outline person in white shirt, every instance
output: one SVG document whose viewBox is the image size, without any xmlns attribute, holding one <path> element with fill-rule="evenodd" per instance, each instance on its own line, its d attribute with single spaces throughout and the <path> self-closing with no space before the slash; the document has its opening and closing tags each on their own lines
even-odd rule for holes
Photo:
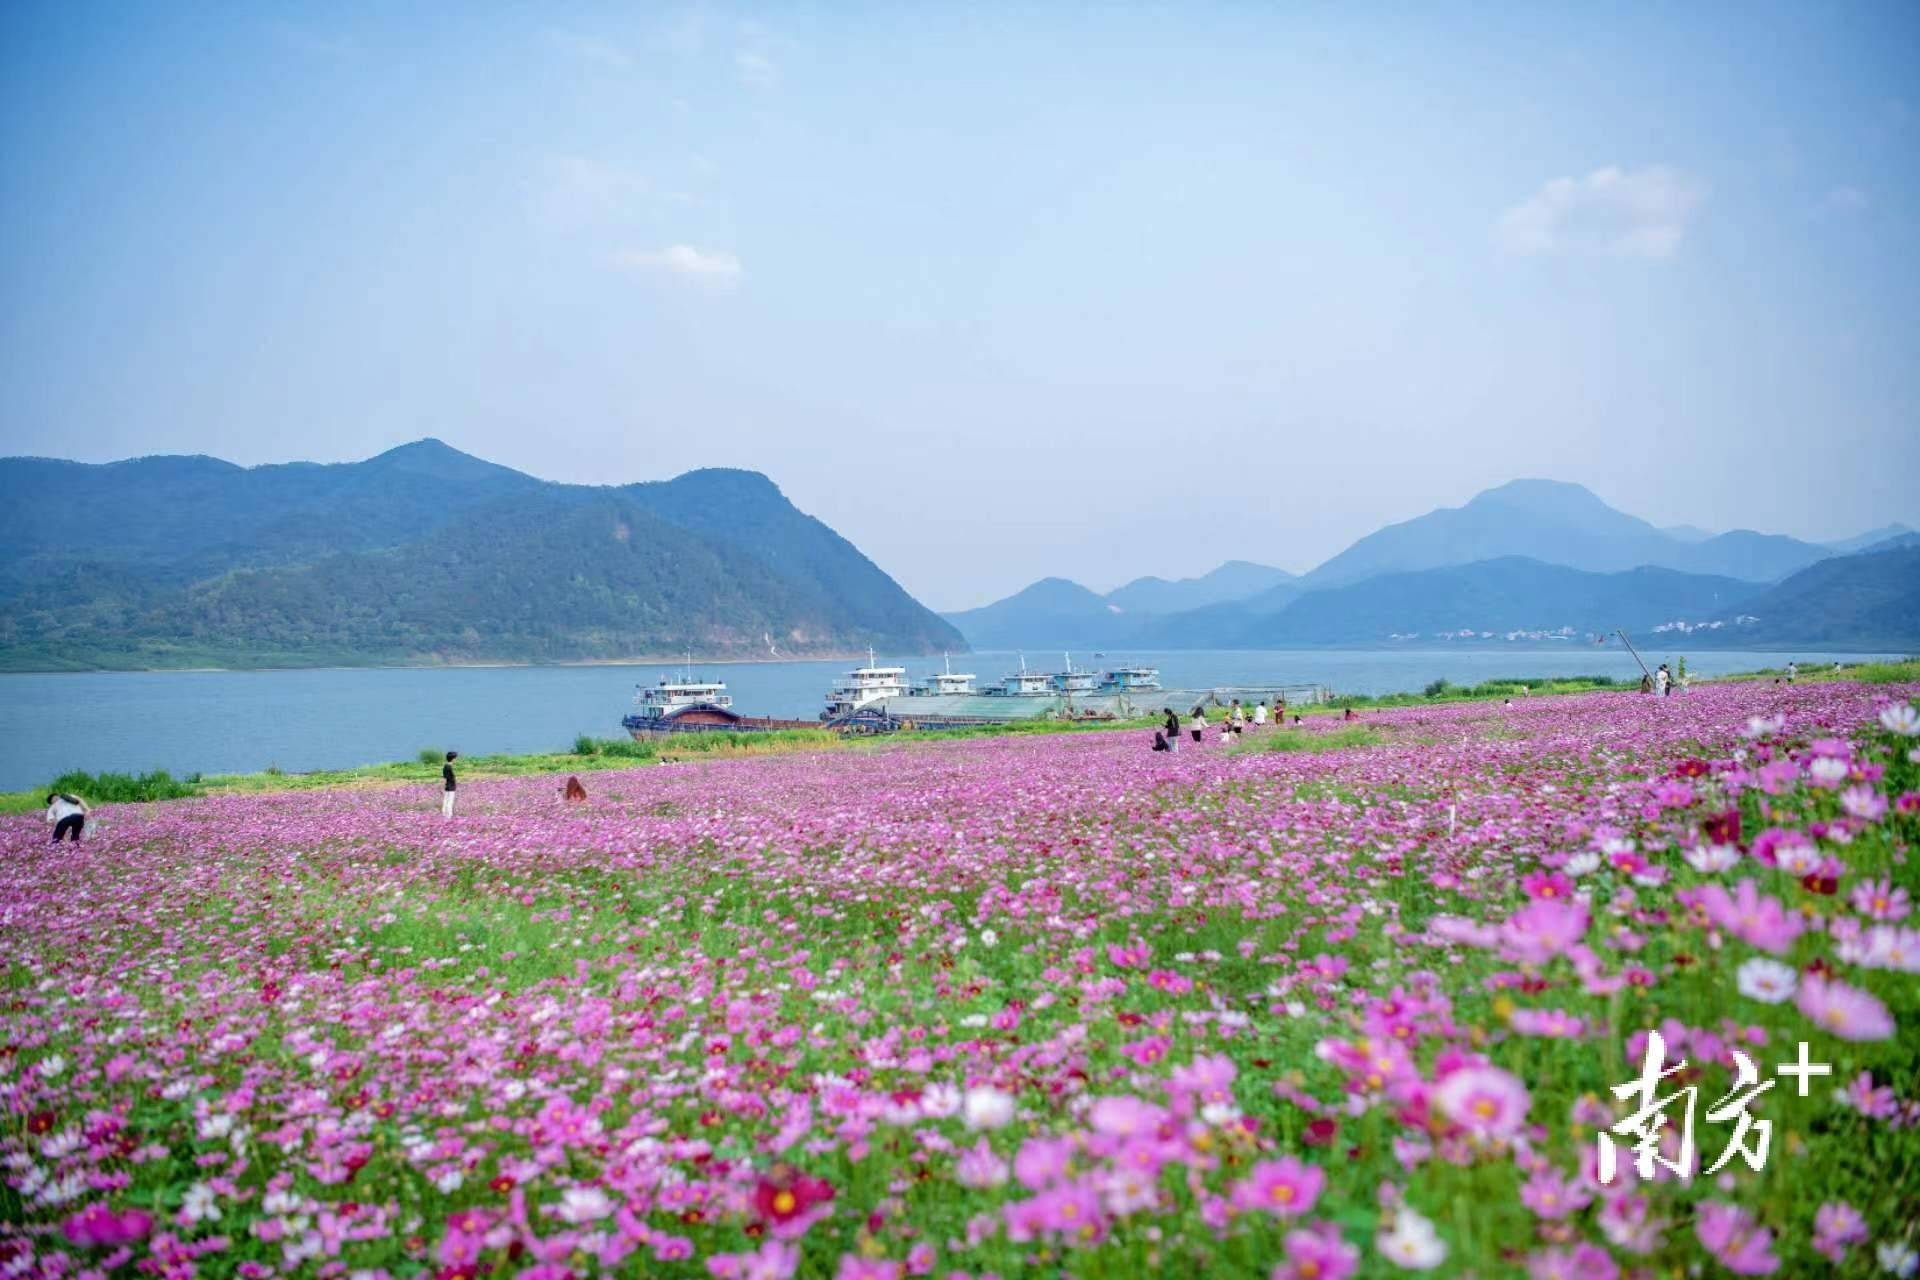
<svg viewBox="0 0 1920 1280">
<path fill-rule="evenodd" d="M 1202 742 L 1207 723 L 1204 710 L 1201 706 L 1195 706 L 1191 714 L 1189 727 L 1193 741 L 1197 744 Z"/>
<path fill-rule="evenodd" d="M 1268 709 L 1265 703 L 1256 701 L 1253 706 L 1252 723 L 1256 728 L 1265 726 L 1268 719 Z"/>
<path fill-rule="evenodd" d="M 49 793 L 45 821 L 54 827 L 52 841 L 57 844 L 66 835 L 72 843 L 79 843 L 90 809 L 81 798 L 60 793 Z"/>
</svg>

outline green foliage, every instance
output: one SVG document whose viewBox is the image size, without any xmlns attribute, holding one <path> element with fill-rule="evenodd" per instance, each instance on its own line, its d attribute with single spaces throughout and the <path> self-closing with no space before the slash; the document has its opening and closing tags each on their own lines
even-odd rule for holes
<svg viewBox="0 0 1920 1280">
<path fill-rule="evenodd" d="M 1246 736 L 1231 749 L 1236 754 L 1290 753 L 1295 752 L 1321 753 L 1346 749 L 1379 745 L 1387 739 L 1379 730 L 1362 726 L 1352 726 L 1323 732 L 1311 732 L 1293 729 L 1278 729 Z"/>
<path fill-rule="evenodd" d="M 444 749 L 436 747 L 423 747 L 417 753 L 416 758 L 420 764 L 431 767 L 439 765 L 444 762 Z"/>
<path fill-rule="evenodd" d="M 630 738 L 614 739 L 598 739 L 582 734 L 577 737 L 573 746 L 573 755 L 611 759 L 645 760 L 657 758 L 659 751 L 653 743 L 636 741 Z"/>
<path fill-rule="evenodd" d="M 74 770 L 64 773 L 48 784 L 45 791 L 72 795 L 93 803 L 145 802 L 183 798 L 202 794 L 198 787 L 173 778 L 167 771 L 155 771 L 140 775 L 115 772 L 95 774 Z"/>
<path fill-rule="evenodd" d="M 1450 686 L 1450 682 L 1443 677 L 1428 684 L 1422 691 L 1422 696 L 1429 699 L 1434 699 L 1440 697 L 1446 693 Z"/>
</svg>

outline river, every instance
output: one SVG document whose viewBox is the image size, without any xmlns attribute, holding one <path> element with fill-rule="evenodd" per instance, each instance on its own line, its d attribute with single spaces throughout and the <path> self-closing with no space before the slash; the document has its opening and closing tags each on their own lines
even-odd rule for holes
<svg viewBox="0 0 1920 1280">
<path fill-rule="evenodd" d="M 72 767 L 92 771 L 249 772 L 273 766 L 294 772 L 413 758 L 422 747 L 455 748 L 470 754 L 564 750 L 578 734 L 618 736 L 637 681 L 650 683 L 676 667 L 621 666 L 417 668 L 0 675 L 0 791 L 31 788 Z M 1618 648 L 1128 652 L 1124 659 L 1159 666 L 1168 688 L 1320 682 L 1342 692 L 1379 693 L 1419 689 L 1439 677 L 1464 685 L 1493 677 L 1585 674 L 1636 675 L 1634 659 Z M 809 718 L 818 713 L 826 690 L 849 661 L 719 664 L 698 670 L 727 682 L 737 709 L 746 714 Z M 1781 665 L 1789 655 L 1707 650 L 1686 654 L 1692 672 L 1710 674 Z M 955 658 L 955 669 L 975 671 L 985 686 L 1017 664 L 1012 653 L 977 653 Z M 1882 655 L 1799 653 L 1802 666 Z M 906 660 L 913 676 L 934 669 L 937 659 Z M 1028 653 L 1031 666 L 1059 665 L 1057 655 Z M 1678 651 L 1642 651 L 1649 665 L 1676 657 Z M 1076 664 L 1098 666 L 1095 654 L 1083 653 Z"/>
</svg>

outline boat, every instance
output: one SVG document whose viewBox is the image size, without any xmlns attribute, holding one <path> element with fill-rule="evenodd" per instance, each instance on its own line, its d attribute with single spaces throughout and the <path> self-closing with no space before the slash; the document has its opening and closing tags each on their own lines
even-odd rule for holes
<svg viewBox="0 0 1920 1280">
<path fill-rule="evenodd" d="M 821 714 L 821 720 L 832 720 L 849 715 L 861 707 L 908 695 L 905 667 L 878 665 L 870 648 L 868 665 L 848 671 L 843 683 L 829 690 L 826 709 Z"/>
<path fill-rule="evenodd" d="M 974 673 L 952 673 L 950 655 L 943 655 L 943 670 L 931 673 L 910 691 L 912 696 L 934 696 L 971 694 L 975 692 L 974 685 Z"/>
<path fill-rule="evenodd" d="M 1161 691 L 1159 668 L 1139 666 L 1126 666 L 1108 670 L 1102 673 L 1097 691 L 1116 693 L 1134 691 Z"/>
<path fill-rule="evenodd" d="M 663 677 L 652 686 L 636 686 L 635 711 L 622 719 L 622 725 L 636 741 L 660 734 L 699 728 L 728 729 L 738 727 L 742 718 L 732 710 L 732 699 L 724 682 L 694 679 L 689 669 L 679 678 Z"/>
<path fill-rule="evenodd" d="M 1095 672 L 1075 668 L 1071 658 L 1071 653 L 1063 654 L 1065 665 L 1063 671 L 1052 673 L 1048 676 L 1048 686 L 1052 691 L 1062 693 L 1090 693 L 1094 691 L 1096 682 Z"/>
<path fill-rule="evenodd" d="M 1005 675 L 1001 688 L 987 691 L 999 696 L 1047 696 L 1053 693 L 1050 674 L 1041 672 L 1030 672 L 1027 668 L 1023 655 L 1020 656 L 1020 671 Z"/>
</svg>

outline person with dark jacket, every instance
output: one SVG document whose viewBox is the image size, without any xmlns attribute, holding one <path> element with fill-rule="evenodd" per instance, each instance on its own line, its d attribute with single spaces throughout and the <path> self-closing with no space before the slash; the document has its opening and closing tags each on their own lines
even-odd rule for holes
<svg viewBox="0 0 1920 1280">
<path fill-rule="evenodd" d="M 443 795 L 442 806 L 443 818 L 450 819 L 454 816 L 456 803 L 457 785 L 453 762 L 458 757 L 458 751 L 446 751 L 443 769 Z"/>
</svg>

